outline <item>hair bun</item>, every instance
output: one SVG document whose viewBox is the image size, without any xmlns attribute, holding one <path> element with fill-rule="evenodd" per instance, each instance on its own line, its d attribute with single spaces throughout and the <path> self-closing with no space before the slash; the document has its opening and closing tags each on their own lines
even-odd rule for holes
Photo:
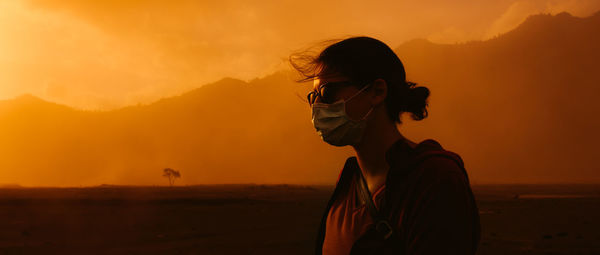
<svg viewBox="0 0 600 255">
<path fill-rule="evenodd" d="M 416 86 L 416 83 L 411 82 L 407 81 L 408 89 L 406 97 L 405 106 L 404 108 L 406 112 L 410 112 L 413 120 L 421 120 L 428 116 L 427 108 L 428 104 L 427 100 L 430 94 L 430 92 L 428 88 L 421 86 Z"/>
</svg>

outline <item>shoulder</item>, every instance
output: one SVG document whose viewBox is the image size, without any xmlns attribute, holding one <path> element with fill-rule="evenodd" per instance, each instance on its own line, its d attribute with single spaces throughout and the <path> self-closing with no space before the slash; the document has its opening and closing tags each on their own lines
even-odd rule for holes
<svg viewBox="0 0 600 255">
<path fill-rule="evenodd" d="M 423 173 L 433 175 L 463 175 L 464 163 L 461 157 L 456 153 L 446 149 L 437 141 L 433 139 L 426 139 L 419 143 L 413 150 L 413 154 L 412 159 L 418 169 Z"/>
<path fill-rule="evenodd" d="M 457 157 L 456 153 L 449 152 L 445 152 L 431 153 L 428 155 L 423 156 L 423 158 L 417 163 L 416 167 L 424 174 L 431 176 L 446 176 L 463 175 L 463 167 L 458 159 L 451 157 Z"/>
<path fill-rule="evenodd" d="M 448 151 L 441 151 L 437 152 L 432 152 L 428 155 L 422 157 L 421 161 L 417 161 L 416 172 L 419 184 L 422 188 L 433 187 L 436 189 L 443 189 L 464 190 L 468 185 L 468 178 L 461 158 L 455 153 Z"/>
<path fill-rule="evenodd" d="M 445 173 L 449 174 L 454 173 L 462 173 L 464 168 L 464 163 L 460 155 L 452 151 L 443 148 L 440 143 L 432 139 L 427 139 L 420 143 L 413 151 L 412 160 L 416 165 L 419 168 L 437 172 L 440 174 Z"/>
</svg>

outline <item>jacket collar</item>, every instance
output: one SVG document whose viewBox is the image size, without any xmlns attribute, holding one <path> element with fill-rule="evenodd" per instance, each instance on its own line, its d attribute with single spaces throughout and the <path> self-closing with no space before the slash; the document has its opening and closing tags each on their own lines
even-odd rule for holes
<svg viewBox="0 0 600 255">
<path fill-rule="evenodd" d="M 417 155 L 425 151 L 435 149 L 443 149 L 441 145 L 435 140 L 431 139 L 426 139 L 417 144 L 415 148 L 410 147 L 410 145 L 403 139 L 399 139 L 391 145 L 388 149 L 385 154 L 385 158 L 390 167 L 390 169 L 394 169 L 406 163 Z M 356 156 L 352 156 L 347 159 L 344 168 L 353 168 L 357 171 L 359 168 Z"/>
<path fill-rule="evenodd" d="M 404 139 L 399 139 L 391 145 L 388 149 L 385 154 L 385 158 L 390 167 L 393 167 L 405 161 L 409 155 L 413 150 Z"/>
</svg>

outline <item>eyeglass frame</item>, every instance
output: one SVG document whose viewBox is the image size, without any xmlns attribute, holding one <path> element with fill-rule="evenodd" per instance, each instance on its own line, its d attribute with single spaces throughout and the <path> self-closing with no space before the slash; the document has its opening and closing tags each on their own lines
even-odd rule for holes
<svg viewBox="0 0 600 255">
<path fill-rule="evenodd" d="M 329 82 L 319 85 L 318 89 L 314 89 L 310 92 L 307 95 L 307 100 L 309 104 L 311 106 L 316 102 L 317 96 L 322 99 L 324 98 L 319 90 L 326 89 L 326 85 L 331 84 L 343 84 L 342 87 L 353 86 L 357 84 L 350 80 L 344 80 L 346 81 L 341 81 Z M 311 103 L 311 99 L 310 99 L 312 95 L 315 95 L 314 100 L 313 99 Z M 323 103 L 326 104 L 330 104 L 334 102 L 329 102 L 331 103 Z M 371 83 L 368 83 L 364 86 L 367 86 Z"/>
</svg>

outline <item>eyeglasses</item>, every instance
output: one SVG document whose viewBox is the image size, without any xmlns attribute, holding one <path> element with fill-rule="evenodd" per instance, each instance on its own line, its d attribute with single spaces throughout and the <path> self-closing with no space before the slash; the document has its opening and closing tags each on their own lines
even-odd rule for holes
<svg viewBox="0 0 600 255">
<path fill-rule="evenodd" d="M 334 98 L 337 91 L 342 88 L 353 85 L 352 81 L 340 81 L 338 82 L 330 82 L 320 85 L 317 89 L 312 91 L 308 93 L 307 97 L 309 105 L 314 104 L 318 96 L 324 104 L 329 104 L 333 103 Z"/>
</svg>

